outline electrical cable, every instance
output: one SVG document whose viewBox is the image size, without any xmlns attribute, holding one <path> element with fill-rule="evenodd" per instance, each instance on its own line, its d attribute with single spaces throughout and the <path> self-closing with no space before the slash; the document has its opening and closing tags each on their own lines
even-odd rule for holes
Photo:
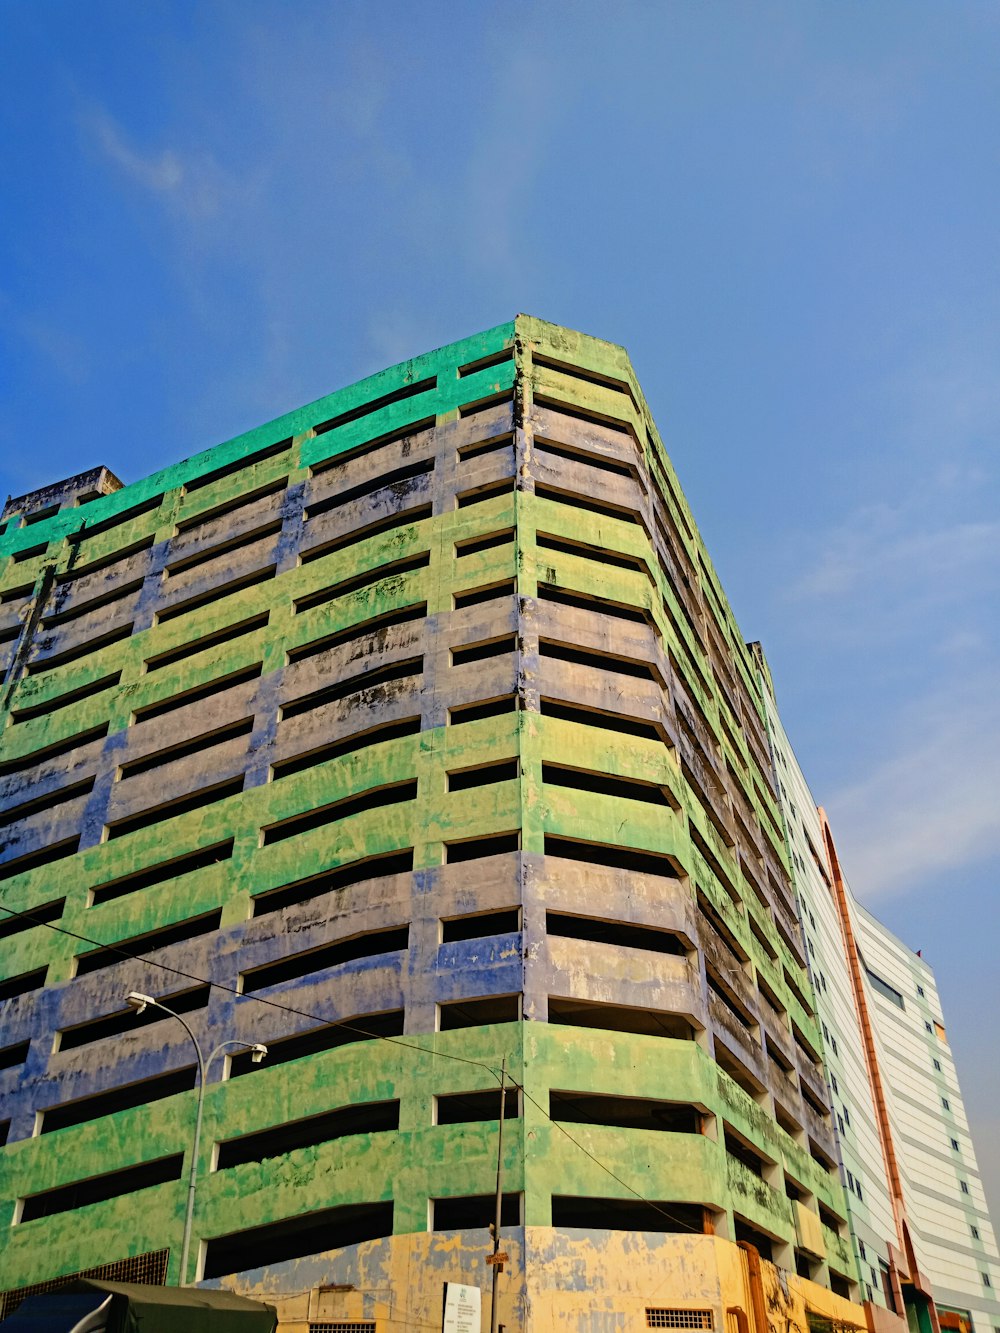
<svg viewBox="0 0 1000 1333">
<path fill-rule="evenodd" d="M 267 1006 L 310 1019 L 325 1026 L 338 1026 L 370 1039 L 376 1039 L 445 1059 L 485 1069 L 499 1081 L 499 1072 L 484 1062 L 439 1051 L 430 1051 L 426 1048 L 390 1035 L 374 1033 L 342 1020 L 332 1022 L 315 1014 L 256 994 L 243 994 L 234 987 L 162 963 L 148 956 L 132 954 L 112 944 L 105 944 L 53 923 L 42 921 L 28 913 L 10 908 L 0 902 L 0 911 L 48 928 L 53 931 L 92 945 L 99 949 L 114 953 L 127 960 L 144 963 L 188 980 L 224 991 L 243 1001 L 256 1001 Z"/>
<path fill-rule="evenodd" d="M 230 993 L 240 1000 L 255 1001 L 277 1009 L 310 1019 L 325 1026 L 329 1021 L 311 1012 L 254 994 L 244 995 L 235 988 L 159 962 L 147 956 L 131 954 L 115 945 L 105 944 L 50 922 L 40 921 L 29 913 L 10 908 L 0 902 L 0 912 L 44 926 L 53 931 L 116 954 L 126 960 L 145 963 L 177 976 Z M 601 1169 L 643 1203 L 686 1230 L 698 1233 L 693 1225 L 673 1215 L 626 1182 L 575 1138 L 520 1084 L 509 1078 L 510 1083 L 572 1143 Z M 426 1048 L 396 1037 L 369 1032 L 348 1022 L 340 1021 L 329 1025 L 340 1027 L 369 1039 L 383 1041 L 438 1058 L 442 1058 L 484 1069 L 500 1081 L 500 1074 L 487 1063 L 439 1051 L 430 1052 Z"/>
<path fill-rule="evenodd" d="M 685 1229 L 696 1234 L 702 1234 L 696 1227 L 680 1218 L 673 1215 L 656 1203 L 645 1196 L 628 1184 L 567 1131 L 561 1122 L 555 1120 L 549 1112 L 528 1093 L 524 1087 L 511 1079 L 510 1081 L 534 1107 L 538 1110 L 582 1152 L 617 1182 L 641 1201 L 671 1221 Z"/>
</svg>

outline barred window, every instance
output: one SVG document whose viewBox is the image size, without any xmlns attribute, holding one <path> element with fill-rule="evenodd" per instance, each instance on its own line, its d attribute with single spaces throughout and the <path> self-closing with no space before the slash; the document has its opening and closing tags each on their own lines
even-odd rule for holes
<svg viewBox="0 0 1000 1333">
<path fill-rule="evenodd" d="M 683 1309 L 656 1307 L 646 1307 L 647 1328 L 693 1329 L 708 1330 L 713 1329 L 713 1315 L 711 1310 Z"/>
<path fill-rule="evenodd" d="M 309 1322 L 309 1333 L 375 1333 L 376 1325 L 375 1321 L 349 1321 L 341 1321 Z"/>
</svg>

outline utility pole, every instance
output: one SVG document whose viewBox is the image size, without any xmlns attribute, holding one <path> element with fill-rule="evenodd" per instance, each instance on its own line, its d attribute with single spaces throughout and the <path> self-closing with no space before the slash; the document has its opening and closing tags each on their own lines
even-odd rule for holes
<svg viewBox="0 0 1000 1333">
<path fill-rule="evenodd" d="M 498 1259 L 500 1249 L 503 1173 L 503 1141 L 506 1087 L 506 1055 L 502 1059 L 498 1139 L 497 1180 L 496 1186 L 495 1217 L 493 1231 L 492 1276 L 491 1333 L 498 1333 L 498 1304 L 497 1300 L 498 1282 L 498 1273 L 502 1266 Z"/>
</svg>

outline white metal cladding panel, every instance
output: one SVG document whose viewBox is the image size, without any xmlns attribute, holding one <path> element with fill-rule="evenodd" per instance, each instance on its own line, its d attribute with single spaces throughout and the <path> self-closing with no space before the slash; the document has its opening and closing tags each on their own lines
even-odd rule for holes
<svg viewBox="0 0 1000 1333">
<path fill-rule="evenodd" d="M 839 912 L 832 893 L 814 863 L 805 832 L 819 854 L 825 858 L 824 841 L 814 801 L 770 699 L 765 698 L 775 749 L 785 757 L 785 765 L 779 765 L 779 779 L 786 789 L 782 802 L 793 848 L 802 863 L 794 868 L 794 877 L 802 902 L 812 912 L 816 925 L 807 924 L 807 933 L 815 940 L 818 964 L 828 985 L 817 992 L 817 1009 L 838 1047 L 835 1055 L 832 1041 L 824 1040 L 824 1056 L 839 1085 L 834 1097 L 836 1109 L 849 1108 L 850 1125 L 838 1139 L 846 1168 L 862 1181 L 863 1202 L 849 1191 L 846 1196 L 856 1229 L 862 1228 L 867 1247 L 885 1259 L 889 1240 L 895 1237 L 895 1223 L 849 966 L 845 952 Z M 793 819 L 787 808 L 789 800 L 796 805 L 797 817 Z"/>
<path fill-rule="evenodd" d="M 971 1143 L 967 1138 L 967 1122 L 952 1062 L 946 1045 L 926 1030 L 926 1022 L 940 1021 L 940 1009 L 933 981 L 926 969 L 908 965 L 905 949 L 864 912 L 857 913 L 866 964 L 905 995 L 906 1013 L 870 990 L 872 1010 L 877 1026 L 876 1034 L 904 1184 L 904 1192 L 920 1263 L 935 1286 L 963 1294 L 962 1305 L 970 1307 L 983 1296 L 981 1273 L 990 1262 L 961 1252 L 974 1245 L 970 1228 L 970 1215 L 991 1252 L 995 1244 Z M 962 1147 L 953 1166 L 928 1149 L 937 1149 L 946 1156 L 951 1137 L 958 1137 Z M 933 1067 L 935 1057 L 948 1073 L 945 1085 Z M 926 991 L 924 997 L 908 998 L 918 984 Z M 961 1193 L 960 1180 L 968 1182 L 969 1194 Z M 949 1100 L 949 1110 L 942 1105 L 942 1094 Z"/>
</svg>

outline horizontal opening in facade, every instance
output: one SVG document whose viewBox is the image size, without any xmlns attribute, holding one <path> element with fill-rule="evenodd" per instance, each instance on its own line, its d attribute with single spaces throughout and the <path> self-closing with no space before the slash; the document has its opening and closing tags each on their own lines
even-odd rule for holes
<svg viewBox="0 0 1000 1333">
<path fill-rule="evenodd" d="M 632 800 L 654 805 L 670 807 L 671 803 L 662 787 L 650 782 L 587 770 L 577 769 L 550 763 L 542 763 L 542 781 L 550 785 L 575 790 L 586 791 L 621 799 Z"/>
<path fill-rule="evenodd" d="M 767 1091 L 761 1081 L 750 1070 L 739 1057 L 739 1055 L 728 1048 L 725 1043 L 723 1034 L 716 1032 L 714 1041 L 715 1051 L 715 1061 L 723 1072 L 752 1099 L 756 1100 Z"/>
<path fill-rule="evenodd" d="M 515 780 L 518 776 L 520 766 L 516 757 L 491 763 L 452 771 L 447 774 L 448 788 L 449 792 L 471 789 L 500 782 Z"/>
<path fill-rule="evenodd" d="M 39 990 L 44 986 L 47 973 L 47 966 L 41 968 L 28 971 L 3 979 L 0 983 L 0 1002 Z"/>
<path fill-rule="evenodd" d="M 378 535 L 382 535 L 400 528 L 420 522 L 432 516 L 433 506 L 428 503 L 393 513 L 324 542 L 303 552 L 300 557 L 300 564 L 305 565 L 322 558 L 334 552 L 349 548 Z"/>
<path fill-rule="evenodd" d="M 110 723 L 104 724 L 79 732 L 63 740 L 38 749 L 16 759 L 0 764 L 0 776 L 5 776 L 33 768 L 69 753 L 88 744 L 102 739 L 107 735 Z"/>
<path fill-rule="evenodd" d="M 141 707 L 133 712 L 133 725 L 140 725 L 192 704 L 228 691 L 238 686 L 260 678 L 262 671 L 262 662 L 257 662 L 247 667 L 218 678 L 203 685 L 180 693 L 157 703 Z"/>
<path fill-rule="evenodd" d="M 533 400 L 534 404 L 562 415 L 602 429 L 607 429 L 630 436 L 636 442 L 636 436 L 630 426 L 615 418 L 596 412 L 577 407 L 548 396 L 535 393 Z"/>
<path fill-rule="evenodd" d="M 26 1061 L 30 1047 L 30 1039 L 0 1048 L 0 1070 L 17 1067 Z"/>
<path fill-rule="evenodd" d="M 535 493 L 540 498 L 581 511 L 596 514 L 601 517 L 635 524 L 646 530 L 640 516 L 632 509 L 585 497 L 576 492 L 536 482 Z"/>
<path fill-rule="evenodd" d="M 13 708 L 10 715 L 13 724 L 27 722 L 43 716 L 49 715 L 83 699 L 90 698 L 117 685 L 121 678 L 121 672 L 114 672 L 39 704 Z"/>
<path fill-rule="evenodd" d="M 513 494 L 515 487 L 515 481 L 513 477 L 508 477 L 456 494 L 456 508 L 460 510 L 498 497 L 507 494 Z"/>
<path fill-rule="evenodd" d="M 658 633 L 649 613 L 643 609 L 594 595 L 583 594 L 547 583 L 538 583 L 538 596 L 539 600 L 592 612 L 624 621 L 644 625 Z"/>
<path fill-rule="evenodd" d="M 742 1003 L 723 977 L 710 965 L 706 965 L 706 978 L 709 989 L 741 1027 L 756 1040 L 758 1029 L 757 1020 Z"/>
<path fill-rule="evenodd" d="M 678 879 L 680 875 L 668 856 L 641 850 L 567 838 L 546 834 L 544 841 L 545 855 L 649 875 Z"/>
<path fill-rule="evenodd" d="M 35 927 L 53 922 L 61 918 L 65 904 L 65 898 L 59 898 L 39 905 L 27 908 L 15 915 L 4 908 L 0 908 L 0 940 L 22 933 Z"/>
<path fill-rule="evenodd" d="M 734 1238 L 737 1243 L 744 1242 L 754 1246 L 757 1250 L 761 1258 L 773 1263 L 773 1245 L 772 1238 L 752 1225 L 738 1214 L 734 1212 Z"/>
<path fill-rule="evenodd" d="M 63 1051 L 80 1047 L 102 1039 L 168 1020 L 171 1016 L 162 1010 L 149 1005 L 142 1014 L 128 1008 L 63 1029 L 58 1034 L 58 1050 Z M 160 997 L 167 1006 L 176 1013 L 184 1014 L 206 1008 L 211 987 L 207 983 L 170 996 Z"/>
<path fill-rule="evenodd" d="M 568 644 L 546 639 L 539 639 L 539 656 L 594 668 L 604 673 L 612 672 L 652 681 L 663 688 L 664 683 L 657 668 L 651 663 L 595 650 L 584 649 Z"/>
<path fill-rule="evenodd" d="M 514 652 L 516 647 L 516 639 L 513 633 L 492 639 L 451 649 L 451 664 L 455 666 L 486 660 Z"/>
<path fill-rule="evenodd" d="M 335 429 L 374 414 L 386 407 L 412 398 L 437 388 L 437 376 L 433 375 L 374 398 L 363 404 L 332 417 L 313 428 L 314 434 L 318 436 Z"/>
<path fill-rule="evenodd" d="M 553 550 L 557 552 L 592 561 L 597 564 L 639 572 L 650 578 L 649 569 L 643 559 L 608 549 L 539 532 L 536 535 L 536 546 L 542 550 Z"/>
<path fill-rule="evenodd" d="M 395 1009 L 376 1013 L 355 1015 L 340 1022 L 313 1028 L 287 1037 L 268 1039 L 268 1055 L 264 1063 L 254 1064 L 250 1051 L 231 1056 L 230 1077 L 239 1077 L 361 1041 L 382 1039 L 401 1036 L 404 1028 L 404 1009 Z"/>
<path fill-rule="evenodd" d="M 264 612 L 216 631 L 206 634 L 164 652 L 145 659 L 145 669 L 150 672 L 161 669 L 202 652 L 229 642 L 263 628 L 268 624 L 269 612 Z"/>
<path fill-rule="evenodd" d="M 38 661 L 29 662 L 25 670 L 28 677 L 35 677 L 79 660 L 132 636 L 134 625 L 130 622 L 87 641 Z"/>
<path fill-rule="evenodd" d="M 298 953 L 241 973 L 242 993 L 247 994 L 294 979 L 312 975 L 347 962 L 376 957 L 408 949 L 409 933 L 408 926 L 364 932 L 322 947 Z"/>
<path fill-rule="evenodd" d="M 355 576 L 350 577 L 294 600 L 295 613 L 300 613 L 335 600 L 342 596 L 373 586 L 385 579 L 398 577 L 428 566 L 430 562 L 430 553 L 426 551 L 412 556 L 385 563 Z"/>
<path fill-rule="evenodd" d="M 198 491 L 217 481 L 235 474 L 286 452 L 291 448 L 292 438 L 290 437 L 254 451 L 230 462 L 185 481 L 183 490 L 188 494 Z"/>
<path fill-rule="evenodd" d="M 169 926 L 137 936 L 131 937 L 76 955 L 76 976 L 86 975 L 124 961 L 126 956 L 146 956 L 177 943 L 197 938 L 217 930 L 221 920 L 221 908 L 211 912 L 177 922 Z"/>
<path fill-rule="evenodd" d="M 513 449 L 513 435 L 506 433 L 501 435 L 476 441 L 460 446 L 457 452 L 458 459 L 460 463 L 489 454 Z"/>
<path fill-rule="evenodd" d="M 666 1200 L 651 1200 L 603 1198 L 552 1195 L 552 1226 L 558 1229 L 574 1229 L 659 1232 L 668 1234 L 689 1232 L 699 1234 L 711 1233 L 712 1228 L 708 1211 L 703 1205 Z"/>
<path fill-rule="evenodd" d="M 500 351 L 482 357 L 458 367 L 458 377 L 461 378 L 509 362 L 513 359 L 514 351 L 513 347 L 507 347 Z"/>
<path fill-rule="evenodd" d="M 796 1140 L 802 1132 L 802 1125 L 788 1112 L 784 1109 L 776 1097 L 774 1105 L 774 1118 L 779 1127 Z"/>
<path fill-rule="evenodd" d="M 399 1124 L 399 1103 L 397 1099 L 352 1104 L 309 1117 L 221 1141 L 217 1147 L 217 1170 L 224 1170 L 250 1162 L 258 1162 L 285 1155 L 298 1149 L 316 1146 L 345 1137 L 398 1130 Z"/>
<path fill-rule="evenodd" d="M 136 518 L 152 512 L 160 507 L 163 500 L 163 492 L 93 524 L 86 524 L 75 533 L 69 535 L 67 540 L 74 543 L 81 543 L 126 524 Z"/>
<path fill-rule="evenodd" d="M 84 1123 L 139 1106 L 143 1106 L 194 1089 L 196 1079 L 196 1065 L 186 1067 L 82 1098 L 45 1108 L 38 1113 L 38 1133 L 45 1134 Z"/>
<path fill-rule="evenodd" d="M 155 537 L 151 534 L 145 538 L 91 561 L 77 562 L 56 576 L 56 583 L 58 587 L 76 582 L 95 573 L 107 570 L 130 559 L 134 556 L 150 550 L 154 544 Z"/>
<path fill-rule="evenodd" d="M 205 1280 L 288 1261 L 389 1236 L 393 1233 L 393 1202 L 352 1204 L 320 1210 L 213 1238 L 205 1242 L 203 1276 Z"/>
<path fill-rule="evenodd" d="M 513 596 L 515 589 L 515 579 L 507 579 L 501 581 L 475 588 L 458 591 L 453 594 L 453 606 L 456 610 L 471 606 L 478 605 L 504 597 Z"/>
<path fill-rule="evenodd" d="M 393 489 L 398 499 L 405 498 L 414 488 L 405 484 L 434 471 L 435 459 L 431 457 L 376 475 L 361 483 L 308 505 L 305 514 L 306 521 L 327 513 L 384 489 Z"/>
<path fill-rule="evenodd" d="M 448 720 L 450 725 L 458 725 L 514 712 L 518 709 L 516 695 L 510 694 L 492 699 L 449 708 Z"/>
<path fill-rule="evenodd" d="M 282 521 L 279 518 L 252 530 L 211 545 L 206 548 L 179 558 L 166 565 L 163 576 L 167 579 L 207 564 L 226 555 L 231 555 L 259 542 L 278 535 L 282 528 Z"/>
<path fill-rule="evenodd" d="M 11 558 L 13 564 L 25 563 L 44 555 L 47 550 L 48 542 L 43 542 L 28 548 L 23 548 L 13 553 Z"/>
<path fill-rule="evenodd" d="M 521 928 L 520 909 L 515 907 L 498 911 L 470 914 L 441 920 L 441 943 L 448 943 L 519 932 Z"/>
<path fill-rule="evenodd" d="M 540 701 L 540 712 L 544 715 L 622 735 L 633 736 L 666 744 L 666 737 L 659 726 L 651 722 L 641 721 L 631 716 L 574 704 L 569 704 L 543 697 Z"/>
<path fill-rule="evenodd" d="M 671 931 L 623 922 L 576 915 L 552 911 L 546 911 L 546 930 L 548 935 L 639 949 L 652 952 L 684 957 L 687 953 L 687 947 L 677 934 Z"/>
<path fill-rule="evenodd" d="M 96 611 L 127 599 L 140 591 L 144 582 L 143 578 L 139 578 L 103 594 L 94 597 L 79 605 L 64 611 L 54 611 L 43 616 L 41 624 L 45 630 L 56 628 L 82 618 Z"/>
<path fill-rule="evenodd" d="M 233 514 L 271 496 L 286 491 L 289 476 L 285 475 L 271 482 L 247 492 L 242 491 L 233 497 L 204 509 L 189 517 L 182 518 L 175 526 L 175 538 L 185 535 L 207 526 L 224 516 Z M 184 490 L 191 489 L 189 484 Z"/>
<path fill-rule="evenodd" d="M 339 801 L 310 810 L 279 823 L 262 829 L 262 845 L 266 846 L 369 810 L 401 804 L 416 799 L 418 783 L 414 780 L 392 784 L 380 785 Z"/>
<path fill-rule="evenodd" d="M 702 1114 L 694 1104 L 670 1102 L 663 1100 L 595 1093 L 556 1090 L 552 1089 L 549 1100 L 549 1114 L 551 1119 L 560 1122 L 699 1135 L 702 1131 Z"/>
<path fill-rule="evenodd" d="M 707 924 L 709 929 L 733 959 L 737 967 L 741 968 L 750 960 L 747 952 L 703 891 L 699 888 L 696 892 L 696 899 L 699 912 Z"/>
<path fill-rule="evenodd" d="M 438 1005 L 438 1031 L 446 1031 L 519 1021 L 521 994 L 504 995 L 447 1002 Z"/>
<path fill-rule="evenodd" d="M 0 593 L 0 605 L 5 605 L 28 598 L 33 594 L 35 585 L 32 581 Z"/>
<path fill-rule="evenodd" d="M 627 382 L 586 369 L 533 351 L 532 356 L 532 365 L 552 369 L 567 377 L 608 389 L 626 396 L 638 412 L 638 407 L 631 389 Z"/>
<path fill-rule="evenodd" d="M 262 569 L 241 576 L 221 585 L 217 585 L 205 592 L 180 601 L 156 613 L 156 625 L 162 625 L 210 604 L 218 603 L 231 596 L 274 579 L 277 572 L 277 565 L 271 564 Z"/>
<path fill-rule="evenodd" d="M 310 658 L 335 647 L 355 642 L 370 635 L 384 641 L 386 631 L 391 627 L 423 619 L 427 612 L 427 602 L 421 601 L 405 607 L 378 615 L 356 623 L 336 632 L 289 650 L 285 657 L 289 664 Z"/>
<path fill-rule="evenodd" d="M 455 552 L 456 558 L 462 558 L 500 547 L 512 543 L 514 539 L 514 529 L 510 527 L 494 532 L 462 540 L 455 542 Z"/>
<path fill-rule="evenodd" d="M 154 826 L 165 821 L 216 803 L 243 792 L 244 774 L 240 776 L 223 783 L 207 787 L 189 796 L 149 808 L 106 825 L 107 839 L 113 840 L 138 830 Z"/>
<path fill-rule="evenodd" d="M 0 882 L 26 872 L 74 855 L 79 848 L 80 836 L 64 840 L 52 845 L 8 860 L 0 865 Z"/>
<path fill-rule="evenodd" d="M 782 1052 L 777 1042 L 768 1039 L 765 1034 L 764 1047 L 769 1059 L 788 1077 L 792 1078 L 794 1071 L 794 1065 Z"/>
<path fill-rule="evenodd" d="M 467 861 L 484 857 L 509 853 L 519 850 L 520 840 L 520 832 L 515 830 L 445 844 L 445 861 L 449 864 Z"/>
<path fill-rule="evenodd" d="M 438 1095 L 435 1099 L 436 1109 L 436 1123 L 441 1126 L 452 1124 L 499 1121 L 501 1093 L 498 1087 L 490 1090 Z M 504 1119 L 514 1119 L 520 1117 L 520 1095 L 517 1089 L 508 1089 L 504 1097 Z"/>
<path fill-rule="evenodd" d="M 277 781 L 342 756 L 399 738 L 419 734 L 422 720 L 417 716 L 359 731 L 330 744 L 277 762 L 271 768 L 272 780 Z"/>
<path fill-rule="evenodd" d="M 203 733 L 183 742 L 154 752 L 121 765 L 118 778 L 123 781 L 179 760 L 251 734 L 255 720 L 251 716 L 221 728 Z"/>
<path fill-rule="evenodd" d="M 741 1136 L 727 1123 L 723 1127 L 723 1145 L 727 1154 L 739 1162 L 753 1174 L 760 1179 L 764 1179 L 764 1171 L 765 1167 L 773 1164 L 754 1148 L 750 1142 Z"/>
<path fill-rule="evenodd" d="M 513 403 L 513 389 L 493 394 L 464 405 L 459 408 L 459 417 L 463 419 L 477 415 L 481 413 L 491 411 L 500 406 Z"/>
<path fill-rule="evenodd" d="M 374 453 L 391 445 L 409 439 L 422 432 L 433 428 L 436 423 L 435 417 L 429 416 L 364 442 L 311 465 L 309 472 L 311 477 L 315 477 L 343 464 Z"/>
<path fill-rule="evenodd" d="M 376 878 L 411 872 L 413 865 L 413 847 L 358 860 L 328 871 L 255 895 L 252 905 L 252 916 L 257 917 L 336 891 Z"/>
<path fill-rule="evenodd" d="M 642 1009 L 597 1002 L 550 996 L 548 1002 L 548 1022 L 577 1027 L 661 1037 L 678 1040 L 690 1041 L 694 1039 L 693 1027 L 686 1017 L 665 1011 Z"/>
<path fill-rule="evenodd" d="M 281 708 L 281 721 L 285 720 L 313 710 L 326 704 L 340 700 L 365 689 L 375 689 L 422 674 L 424 661 L 422 655 L 390 663 L 384 666 L 373 668 L 339 680 L 334 683 L 283 704 Z M 388 691 L 377 702 L 386 703 L 396 691 Z"/>
<path fill-rule="evenodd" d="M 431 1199 L 431 1230 L 436 1231 L 465 1230 L 489 1228 L 495 1222 L 496 1210 L 496 1194 Z M 504 1193 L 501 1198 L 501 1227 L 515 1228 L 521 1225 L 521 1195 L 516 1193 Z"/>
<path fill-rule="evenodd" d="M 19 1221 L 23 1223 L 69 1211 L 180 1179 L 183 1165 L 183 1154 L 175 1154 L 106 1173 L 26 1197 L 22 1203 Z"/>
<path fill-rule="evenodd" d="M 549 455 L 613 474 L 629 480 L 639 482 L 635 468 L 587 450 L 578 449 L 555 441 L 536 436 L 535 441 L 536 454 L 542 456 Z"/>
<path fill-rule="evenodd" d="M 182 856 L 168 860 L 93 887 L 90 892 L 91 905 L 97 905 L 177 878 L 213 864 L 230 859 L 235 841 L 231 838 Z"/>
</svg>

